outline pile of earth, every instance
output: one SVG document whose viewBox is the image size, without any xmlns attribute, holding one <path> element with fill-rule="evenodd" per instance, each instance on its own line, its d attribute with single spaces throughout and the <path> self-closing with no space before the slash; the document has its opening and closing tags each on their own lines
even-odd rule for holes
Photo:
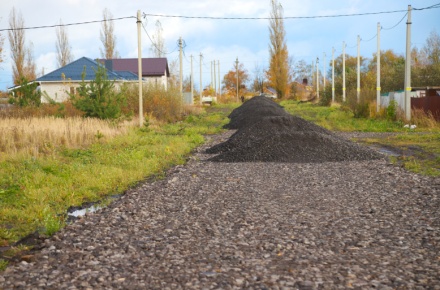
<svg viewBox="0 0 440 290">
<path fill-rule="evenodd" d="M 210 154 L 218 154 L 209 159 L 210 161 L 223 162 L 288 162 L 297 163 L 332 162 L 379 159 L 384 157 L 381 154 L 336 135 L 330 131 L 298 117 L 288 114 L 280 105 L 265 97 L 254 97 L 235 110 L 229 115 L 230 123 L 224 126 L 229 129 L 238 129 L 227 141 L 216 145 L 205 151 Z"/>
</svg>

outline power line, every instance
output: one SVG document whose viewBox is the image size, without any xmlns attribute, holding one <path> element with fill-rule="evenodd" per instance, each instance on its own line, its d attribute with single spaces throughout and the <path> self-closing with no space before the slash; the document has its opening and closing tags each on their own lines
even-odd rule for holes
<svg viewBox="0 0 440 290">
<path fill-rule="evenodd" d="M 162 51 L 156 44 L 152 39 L 148 33 L 142 21 L 141 24 L 150 41 L 155 48 L 162 54 L 170 54 L 174 52 L 179 48 L 177 46 L 173 51 L 169 52 Z"/>
<path fill-rule="evenodd" d="M 385 28 L 381 27 L 381 30 L 390 30 L 394 28 L 400 24 L 407 15 L 409 13 L 407 12 L 398 23 L 393 26 L 389 28 Z M 418 9 L 421 10 L 423 9 Z"/>
<path fill-rule="evenodd" d="M 90 21 L 73 23 L 63 24 L 50 25 L 42 26 L 26 27 L 18 28 L 14 28 L 0 29 L 0 31 L 5 31 L 24 30 L 29 30 L 47 28 L 51 28 L 68 26 L 72 26 L 88 24 L 104 22 L 109 21 L 115 21 L 127 19 L 133 19 L 131 18 L 138 19 L 134 16 L 126 16 L 128 17 L 123 17 L 110 19 L 104 20 L 106 19 L 100 20 Z"/>
<path fill-rule="evenodd" d="M 259 20 L 282 19 L 305 19 L 328 18 L 349 17 L 358 16 L 362 16 L 384 14 L 388 14 L 405 12 L 408 10 L 396 10 L 392 11 L 372 12 L 363 13 L 345 14 L 327 15 L 305 16 L 289 16 L 277 18 L 269 17 L 222 17 L 200 16 L 193 16 L 177 15 L 155 14 L 144 14 L 147 16 L 170 18 L 196 19 L 224 20 Z M 421 8 L 413 8 L 413 10 L 424 10 L 440 8 L 440 3 L 427 7 Z"/>
</svg>

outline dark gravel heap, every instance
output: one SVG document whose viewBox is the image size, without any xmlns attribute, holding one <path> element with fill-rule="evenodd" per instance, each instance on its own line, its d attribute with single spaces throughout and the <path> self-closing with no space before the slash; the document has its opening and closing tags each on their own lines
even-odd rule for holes
<svg viewBox="0 0 440 290">
<path fill-rule="evenodd" d="M 264 97 L 255 97 L 232 112 L 230 116 L 231 120 L 229 128 L 238 128 L 237 132 L 226 141 L 210 148 L 206 152 L 210 154 L 219 154 L 208 160 L 220 162 L 291 162 L 298 163 L 356 161 L 377 159 L 384 158 L 381 154 L 340 137 L 325 129 L 301 118 L 289 115 L 283 108 L 271 100 Z"/>
<path fill-rule="evenodd" d="M 285 116 L 289 115 L 283 108 L 283 107 L 271 100 L 266 97 L 262 96 L 256 96 L 251 99 L 247 101 L 239 107 L 232 111 L 228 117 L 230 118 L 230 122 L 223 127 L 229 129 L 240 129 L 254 123 L 264 117 L 273 116 Z"/>
</svg>

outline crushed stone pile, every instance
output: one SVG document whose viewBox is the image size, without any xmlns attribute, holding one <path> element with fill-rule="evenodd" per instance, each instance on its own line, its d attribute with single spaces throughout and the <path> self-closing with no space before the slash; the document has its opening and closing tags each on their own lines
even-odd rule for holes
<svg viewBox="0 0 440 290">
<path fill-rule="evenodd" d="M 275 116 L 287 116 L 289 115 L 282 106 L 264 96 L 256 96 L 242 104 L 241 106 L 233 110 L 229 116 L 230 122 L 222 127 L 229 129 L 239 129 L 245 127 L 250 124 L 252 124 L 260 120 L 264 117 Z"/>
<path fill-rule="evenodd" d="M 217 162 L 280 162 L 303 163 L 333 162 L 370 160 L 384 158 L 381 154 L 338 136 L 327 130 L 303 119 L 289 114 L 280 106 L 273 101 L 264 97 L 254 97 L 232 112 L 229 117 L 231 122 L 225 128 L 238 129 L 227 141 L 216 145 L 205 151 L 210 154 L 217 154 L 208 160 Z"/>
</svg>

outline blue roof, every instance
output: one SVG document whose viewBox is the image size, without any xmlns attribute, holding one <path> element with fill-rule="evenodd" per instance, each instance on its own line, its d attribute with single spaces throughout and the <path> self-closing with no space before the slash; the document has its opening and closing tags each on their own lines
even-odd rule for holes
<svg viewBox="0 0 440 290">
<path fill-rule="evenodd" d="M 121 77 L 125 80 L 138 80 L 138 75 L 132 72 L 128 71 L 118 71 L 116 72 L 112 72 L 114 73 Z"/>
<path fill-rule="evenodd" d="M 36 79 L 36 81 L 61 81 L 65 80 L 80 81 L 82 80 L 82 74 L 84 70 L 86 74 L 84 80 L 95 80 L 95 71 L 97 67 L 102 65 L 91 59 L 86 57 L 82 57 L 64 66 L 41 77 Z M 112 71 L 107 70 L 108 79 L 115 80 L 125 80 L 126 78 L 120 72 L 116 73 Z M 133 76 L 123 72 L 127 79 L 137 79 L 136 75 L 134 75 L 136 78 L 133 78 Z M 63 79 L 62 74 L 65 78 Z"/>
</svg>

